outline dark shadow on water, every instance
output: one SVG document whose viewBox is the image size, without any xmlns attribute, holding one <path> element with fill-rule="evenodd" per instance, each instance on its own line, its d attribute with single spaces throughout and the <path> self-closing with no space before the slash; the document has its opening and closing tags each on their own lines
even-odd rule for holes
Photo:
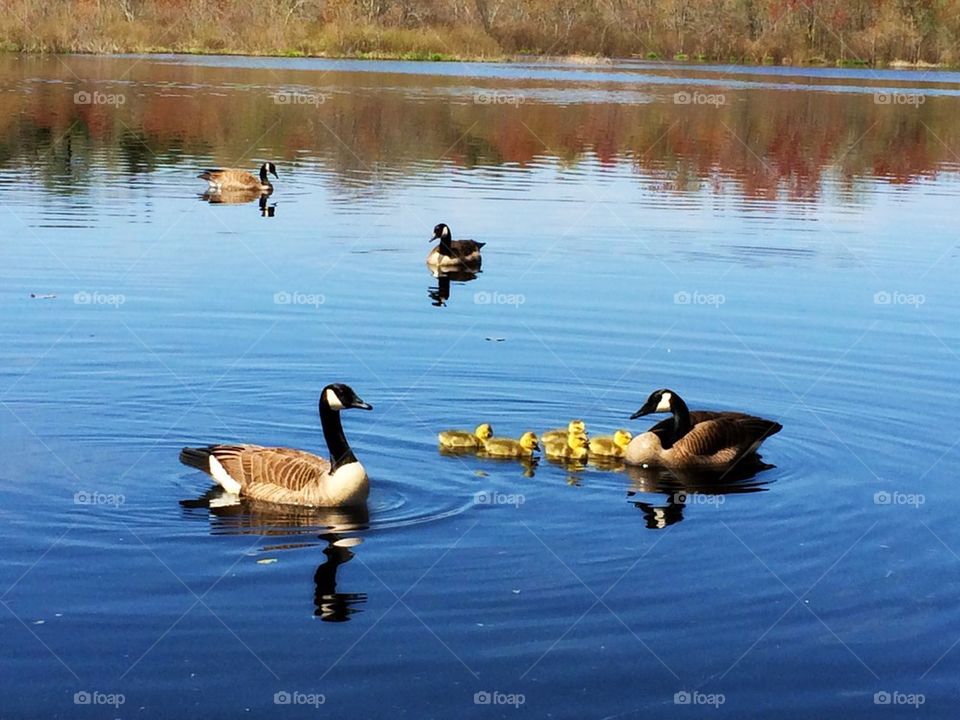
<svg viewBox="0 0 960 720">
<path fill-rule="evenodd" d="M 431 300 L 431 304 L 436 307 L 445 307 L 450 298 L 451 290 L 451 282 L 466 283 L 476 279 L 478 273 L 466 271 L 454 272 L 437 272 L 431 271 L 431 273 L 437 280 L 437 286 L 428 286 L 428 295 Z"/>
<path fill-rule="evenodd" d="M 688 505 L 722 505 L 724 495 L 764 492 L 771 481 L 757 478 L 762 472 L 776 467 L 764 462 L 758 457 L 743 462 L 727 473 L 632 466 L 624 466 L 623 470 L 631 482 L 631 487 L 627 492 L 627 496 L 635 507 L 643 513 L 646 528 L 656 530 L 664 529 L 684 519 L 684 511 Z M 666 503 L 655 503 L 631 499 L 641 493 L 665 495 Z"/>
<path fill-rule="evenodd" d="M 277 202 L 269 203 L 270 193 L 262 193 L 258 190 L 247 191 L 243 190 L 225 191 L 208 191 L 197 196 L 201 201 L 216 205 L 221 204 L 245 204 L 257 200 L 260 217 L 275 217 Z"/>
<path fill-rule="evenodd" d="M 228 534 L 259 535 L 267 537 L 314 536 L 325 543 L 323 553 L 327 559 L 317 567 L 314 576 L 313 614 L 326 622 L 347 622 L 353 614 L 360 612 L 367 599 L 367 593 L 341 592 L 337 590 L 337 574 L 340 566 L 350 561 L 354 556 L 352 549 L 364 542 L 358 534 L 369 527 L 369 512 L 366 506 L 355 508 L 308 508 L 280 505 L 231 496 L 218 488 L 212 488 L 198 498 L 179 502 L 186 515 L 193 517 L 205 512 L 214 535 Z M 310 541 L 294 541 L 270 546 L 272 551 L 309 547 L 318 543 Z"/>
</svg>

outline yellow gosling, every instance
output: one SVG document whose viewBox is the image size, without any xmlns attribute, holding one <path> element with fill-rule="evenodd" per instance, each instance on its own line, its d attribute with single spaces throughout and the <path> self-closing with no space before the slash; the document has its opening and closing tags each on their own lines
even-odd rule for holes
<svg viewBox="0 0 960 720">
<path fill-rule="evenodd" d="M 448 450 L 477 450 L 482 449 L 485 442 L 492 437 L 493 433 L 491 425 L 487 423 L 482 423 L 472 432 L 461 430 L 451 430 L 441 431 L 438 435 L 438 441 L 441 448 Z"/>
<path fill-rule="evenodd" d="M 622 457 L 626 448 L 632 439 L 632 433 L 624 429 L 617 429 L 612 436 L 602 436 L 591 439 L 589 443 L 589 452 L 591 456 L 596 456 L 608 458 L 618 458 Z"/>
<path fill-rule="evenodd" d="M 518 458 L 530 457 L 538 448 L 538 438 L 534 432 L 526 432 L 517 440 L 506 438 L 490 438 L 484 443 L 483 454 L 491 457 Z"/>
</svg>

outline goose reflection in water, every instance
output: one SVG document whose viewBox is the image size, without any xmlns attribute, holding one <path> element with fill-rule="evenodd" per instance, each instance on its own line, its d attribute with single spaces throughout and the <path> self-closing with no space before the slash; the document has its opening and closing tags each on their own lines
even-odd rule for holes
<svg viewBox="0 0 960 720">
<path fill-rule="evenodd" d="M 230 495 L 218 488 L 212 488 L 198 499 L 181 501 L 181 506 L 190 514 L 197 510 L 207 511 L 212 534 L 260 535 L 266 537 L 302 538 L 313 536 L 324 542 L 325 561 L 318 566 L 314 574 L 313 614 L 326 622 L 346 622 L 354 614 L 361 611 L 367 600 L 366 593 L 342 592 L 337 590 L 338 569 L 354 557 L 353 548 L 361 544 L 363 539 L 355 534 L 368 528 L 369 512 L 365 506 L 354 508 L 311 508 L 273 504 Z M 310 540 L 292 539 L 288 542 L 270 545 L 261 549 L 275 551 L 310 547 L 318 544 Z"/>
<path fill-rule="evenodd" d="M 437 286 L 432 286 L 428 287 L 428 295 L 431 300 L 431 304 L 436 307 L 445 307 L 450 298 L 451 282 L 467 283 L 477 279 L 477 273 L 468 271 L 448 271 L 442 272 L 435 270 L 431 270 L 431 275 L 437 279 Z"/>
<path fill-rule="evenodd" d="M 724 473 L 682 470 L 675 469 L 634 466 L 628 465 L 622 468 L 631 481 L 631 487 L 626 494 L 629 499 L 640 493 L 665 494 L 666 504 L 658 504 L 633 499 L 632 504 L 643 513 L 647 529 L 664 529 L 684 519 L 684 509 L 689 505 L 720 505 L 726 495 L 764 492 L 769 482 L 755 478 L 760 472 L 776 467 L 756 459 Z"/>
<path fill-rule="evenodd" d="M 269 203 L 270 193 L 263 193 L 258 190 L 239 190 L 213 191 L 209 190 L 199 195 L 199 199 L 210 204 L 245 204 L 257 200 L 260 216 L 265 217 L 275 217 L 277 202 Z"/>
</svg>

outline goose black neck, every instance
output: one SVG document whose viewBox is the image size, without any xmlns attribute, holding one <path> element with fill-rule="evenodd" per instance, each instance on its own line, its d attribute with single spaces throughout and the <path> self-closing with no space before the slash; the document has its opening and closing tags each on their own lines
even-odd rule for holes
<svg viewBox="0 0 960 720">
<path fill-rule="evenodd" d="M 451 240 L 450 234 L 440 236 L 439 246 L 438 244 L 439 255 L 449 256 L 453 255 Z"/>
<path fill-rule="evenodd" d="M 340 418 L 340 413 L 330 408 L 326 403 L 321 401 L 319 413 L 324 436 L 330 455 L 331 473 L 335 472 L 340 466 L 358 461 L 353 453 L 344 434 Z"/>
<path fill-rule="evenodd" d="M 674 394 L 671 403 L 671 408 L 673 420 L 673 436 L 674 442 L 680 439 L 690 431 L 691 427 L 690 415 L 688 407 L 682 399 Z"/>
<path fill-rule="evenodd" d="M 259 175 L 261 185 L 265 185 L 269 186 L 270 184 L 268 179 L 267 168 L 265 165 L 261 167 Z"/>
</svg>

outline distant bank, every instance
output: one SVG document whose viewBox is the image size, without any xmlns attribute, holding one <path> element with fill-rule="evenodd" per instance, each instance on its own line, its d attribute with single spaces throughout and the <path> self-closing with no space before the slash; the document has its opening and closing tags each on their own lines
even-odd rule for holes
<svg viewBox="0 0 960 720">
<path fill-rule="evenodd" d="M 165 53 L 340 57 L 422 60 L 506 60 L 518 56 L 568 56 L 589 63 L 612 57 L 755 64 L 923 67 L 952 67 L 960 65 L 960 0 L 907 3 L 897 0 L 688 0 L 617 2 L 600 0 L 272 0 L 268 5 L 222 0 L 93 0 L 7 0 L 0 18 L 0 50 L 33 53 Z"/>
</svg>

